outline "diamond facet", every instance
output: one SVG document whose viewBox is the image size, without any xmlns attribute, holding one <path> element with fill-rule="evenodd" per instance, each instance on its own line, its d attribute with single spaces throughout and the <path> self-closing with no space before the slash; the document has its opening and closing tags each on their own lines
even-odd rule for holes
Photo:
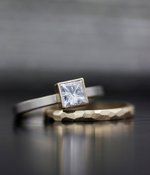
<svg viewBox="0 0 150 175">
<path fill-rule="evenodd" d="M 86 95 L 84 81 L 82 78 L 78 79 L 69 81 L 65 81 L 65 82 L 58 83 L 58 86 L 61 98 L 62 103 L 62 107 L 65 108 L 73 107 L 78 106 L 85 104 L 89 103 L 88 102 L 88 99 Z"/>
</svg>

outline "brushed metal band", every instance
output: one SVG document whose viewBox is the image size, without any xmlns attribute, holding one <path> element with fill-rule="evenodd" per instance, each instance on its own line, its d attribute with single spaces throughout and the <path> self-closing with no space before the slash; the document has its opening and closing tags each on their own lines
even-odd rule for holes
<svg viewBox="0 0 150 175">
<path fill-rule="evenodd" d="M 53 105 L 59 103 L 60 103 L 60 99 L 59 94 L 54 94 L 52 95 L 51 95 L 43 97 L 33 99 L 18 103 L 19 104 L 16 104 L 14 108 L 15 114 L 19 114 L 31 111 L 35 109 L 41 108 L 46 106 Z M 88 97 L 101 96 L 104 94 L 103 89 L 101 86 L 94 86 L 92 87 L 87 87 L 86 89 L 86 93 Z"/>
<path fill-rule="evenodd" d="M 134 106 L 132 104 L 126 103 L 95 103 L 87 106 L 81 107 L 74 111 L 69 113 L 61 109 L 58 109 L 54 106 L 51 107 L 46 109 L 45 114 L 45 116 L 54 120 L 55 121 L 102 121 L 113 120 L 117 120 L 122 119 L 129 118 L 133 117 L 135 110 Z"/>
</svg>

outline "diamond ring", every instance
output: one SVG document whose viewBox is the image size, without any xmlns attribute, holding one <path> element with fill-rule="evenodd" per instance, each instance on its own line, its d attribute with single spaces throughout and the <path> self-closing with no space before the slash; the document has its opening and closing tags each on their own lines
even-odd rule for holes
<svg viewBox="0 0 150 175">
<path fill-rule="evenodd" d="M 58 103 L 61 104 L 61 108 L 64 109 L 70 109 L 76 107 L 85 105 L 89 104 L 89 97 L 100 96 L 102 96 L 104 92 L 103 93 L 103 89 L 101 86 L 85 87 L 84 79 L 82 78 L 78 78 L 80 79 L 76 79 L 62 82 L 57 83 L 56 86 L 57 93 L 52 95 L 47 96 L 29 100 L 22 102 L 19 103 L 15 105 L 15 113 L 18 114 L 19 114 L 31 111 L 35 109 L 41 108 L 44 107 L 51 105 L 58 104 Z"/>
</svg>

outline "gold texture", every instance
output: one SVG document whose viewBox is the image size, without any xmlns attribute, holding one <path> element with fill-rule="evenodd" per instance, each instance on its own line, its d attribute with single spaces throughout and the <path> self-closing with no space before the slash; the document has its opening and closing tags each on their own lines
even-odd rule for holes
<svg viewBox="0 0 150 175">
<path fill-rule="evenodd" d="M 55 121 L 98 121 L 115 120 L 129 118 L 133 117 L 135 110 L 133 105 L 128 103 L 97 103 L 93 104 L 90 104 L 90 105 L 78 108 L 73 111 L 65 111 L 62 109 L 58 109 L 58 106 L 54 106 L 46 109 L 45 113 L 46 117 L 53 119 Z"/>
</svg>

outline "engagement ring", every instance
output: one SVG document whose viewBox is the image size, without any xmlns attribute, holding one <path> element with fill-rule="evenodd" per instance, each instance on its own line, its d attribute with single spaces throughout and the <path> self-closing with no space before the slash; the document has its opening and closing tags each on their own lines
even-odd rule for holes
<svg viewBox="0 0 150 175">
<path fill-rule="evenodd" d="M 19 103 L 15 105 L 15 113 L 18 114 L 19 114 L 31 111 L 35 109 L 41 108 L 44 107 L 51 105 L 57 104 L 61 104 L 61 108 L 66 110 L 69 109 L 85 105 L 89 104 L 89 97 L 100 96 L 102 96 L 104 92 L 103 93 L 103 89 L 101 86 L 85 87 L 84 79 L 82 78 L 78 78 L 80 79 L 76 79 L 68 81 L 60 82 L 56 84 L 56 87 L 57 93 L 55 94 L 39 98 L 33 99 Z"/>
</svg>

